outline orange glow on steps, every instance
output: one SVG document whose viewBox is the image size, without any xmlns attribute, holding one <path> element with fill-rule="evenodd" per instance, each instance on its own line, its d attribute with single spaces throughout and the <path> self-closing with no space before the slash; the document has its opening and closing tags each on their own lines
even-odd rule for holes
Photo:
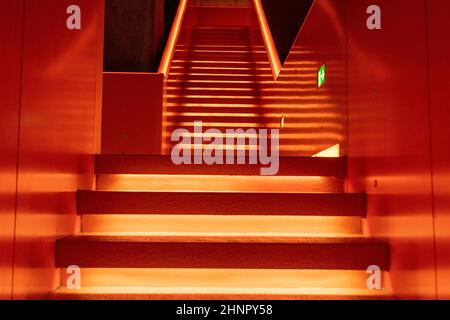
<svg viewBox="0 0 450 320">
<path fill-rule="evenodd" d="M 81 219 L 81 230 L 83 234 L 98 233 L 127 233 L 131 234 L 135 233 L 151 235 L 172 235 L 189 236 L 194 235 L 215 236 L 227 235 L 248 236 L 291 236 L 299 237 L 316 236 L 323 237 L 328 236 L 332 237 L 341 236 L 349 237 L 362 235 L 362 221 L 360 217 L 305 216 L 227 216 L 205 215 L 83 215 Z"/>
<path fill-rule="evenodd" d="M 138 298 L 164 295 L 168 298 L 176 298 L 183 295 L 190 298 L 220 295 L 236 296 L 243 295 L 247 297 L 265 297 L 300 296 L 338 296 L 387 297 L 391 294 L 388 290 L 371 291 L 366 288 L 367 275 L 365 271 L 349 270 L 268 270 L 236 269 L 93 269 L 82 269 L 81 290 L 73 291 L 62 288 L 56 292 L 64 299 L 64 295 L 77 294 L 106 295 L 109 299 L 113 296 L 129 298 Z M 67 276 L 65 271 L 61 269 L 61 284 L 63 288 Z M 384 272 L 385 287 L 389 287 L 389 275 Z"/>
<path fill-rule="evenodd" d="M 234 176 L 200 175 L 196 176 L 188 175 L 110 175 L 102 174 L 97 176 L 97 190 L 102 191 L 203 191 L 208 192 L 219 191 L 242 192 L 263 192 L 267 193 L 278 192 L 290 192 L 294 193 L 301 192 L 342 192 L 342 181 L 336 178 L 330 177 L 290 177 L 280 176 L 276 177 L 254 176 Z"/>
</svg>

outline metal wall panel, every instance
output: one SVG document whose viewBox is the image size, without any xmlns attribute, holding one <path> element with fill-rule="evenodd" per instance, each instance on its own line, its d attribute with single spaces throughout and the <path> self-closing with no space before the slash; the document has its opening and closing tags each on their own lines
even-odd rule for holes
<svg viewBox="0 0 450 320">
<path fill-rule="evenodd" d="M 15 206 L 16 184 L 18 126 L 20 107 L 21 58 L 22 43 L 23 1 L 15 0 L 4 0 L 1 7 L 9 9 L 0 11 L 0 41 L 2 45 L 0 52 L 0 69 L 2 73 L 0 80 L 1 91 L 0 96 L 0 299 L 10 299 L 12 291 L 12 276 Z"/>
<path fill-rule="evenodd" d="M 347 5 L 347 17 L 349 48 L 348 62 L 349 92 L 349 191 L 368 192 L 368 215 L 369 229 L 372 236 L 390 239 L 392 247 L 392 277 L 395 294 L 402 298 L 436 298 L 431 172 L 430 147 L 430 122 L 429 111 L 425 0 L 394 1 L 384 0 L 376 1 L 382 11 L 382 30 L 370 30 L 366 27 L 367 9 L 373 1 L 359 0 L 348 0 Z"/>
<path fill-rule="evenodd" d="M 450 21 L 447 16 L 450 11 L 450 2 L 445 0 L 428 0 L 428 7 L 430 86 L 432 150 L 433 169 L 434 209 L 436 237 L 437 284 L 438 295 L 439 299 L 450 299 L 450 179 L 450 151 L 449 147 L 450 127 L 450 82 L 449 78 L 450 70 L 450 42 L 446 40 L 450 31 Z"/>
<path fill-rule="evenodd" d="M 61 236 L 73 233 L 76 227 L 76 189 L 91 189 L 93 181 L 93 171 L 94 135 L 96 124 L 96 99 L 100 85 L 96 84 L 97 74 L 97 64 L 103 52 L 98 53 L 98 17 L 101 1 L 80 0 L 76 3 L 81 9 L 81 30 L 68 30 L 66 23 L 68 16 L 66 10 L 74 2 L 66 0 L 25 0 L 25 9 L 23 71 L 22 100 L 19 152 L 18 199 L 17 206 L 14 285 L 14 299 L 39 298 L 56 288 L 58 279 L 54 261 L 54 240 Z"/>
</svg>

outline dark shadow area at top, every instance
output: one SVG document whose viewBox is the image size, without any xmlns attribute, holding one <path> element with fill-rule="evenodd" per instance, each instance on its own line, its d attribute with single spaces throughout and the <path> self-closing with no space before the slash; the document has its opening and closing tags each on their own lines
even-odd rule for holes
<svg viewBox="0 0 450 320">
<path fill-rule="evenodd" d="M 176 13 L 180 0 L 106 0 L 105 27 L 105 39 L 104 70 L 114 72 L 156 72 L 158 68 Z"/>
<path fill-rule="evenodd" d="M 261 0 L 279 55 L 282 63 L 284 63 L 291 49 L 312 5 L 315 0 Z"/>
</svg>

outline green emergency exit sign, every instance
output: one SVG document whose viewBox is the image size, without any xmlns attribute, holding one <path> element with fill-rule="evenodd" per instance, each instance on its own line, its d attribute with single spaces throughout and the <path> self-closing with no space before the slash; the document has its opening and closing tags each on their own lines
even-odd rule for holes
<svg viewBox="0 0 450 320">
<path fill-rule="evenodd" d="M 326 80 L 326 65 L 322 65 L 318 72 L 318 88 L 322 87 L 324 84 Z"/>
</svg>

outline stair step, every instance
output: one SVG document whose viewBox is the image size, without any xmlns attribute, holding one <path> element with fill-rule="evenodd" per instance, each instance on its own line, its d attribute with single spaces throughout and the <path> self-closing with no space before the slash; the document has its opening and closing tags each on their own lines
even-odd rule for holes
<svg viewBox="0 0 450 320">
<path fill-rule="evenodd" d="M 225 95 L 234 96 L 254 96 L 259 93 L 257 90 L 248 88 L 249 89 L 239 88 L 221 88 L 223 89 L 215 88 L 201 88 L 182 86 L 174 87 L 176 86 L 167 86 L 167 96 L 184 94 L 188 95 L 211 96 L 221 96 Z"/>
<path fill-rule="evenodd" d="M 314 138 L 317 134 L 323 139 L 327 133 L 335 137 L 336 135 L 341 136 L 343 132 L 343 128 L 338 125 L 334 125 L 328 124 L 327 128 L 321 129 L 316 129 L 312 127 L 312 125 L 307 123 L 297 127 L 291 126 L 288 121 L 285 128 L 280 131 L 280 138 L 294 138 L 298 139 L 305 138 Z M 166 128 L 165 132 L 166 136 L 170 138 L 172 132 L 178 129 L 182 129 L 187 131 L 193 133 L 195 128 L 193 122 L 191 125 L 175 123 L 166 123 Z M 239 126 L 245 132 L 252 129 L 256 129 L 260 128 L 265 129 L 271 129 L 269 128 L 278 129 L 279 127 L 279 123 L 272 122 L 263 126 L 259 125 L 247 126 Z M 212 126 L 216 129 L 222 132 L 226 132 L 227 130 L 232 129 L 236 130 L 235 128 L 222 124 L 217 126 Z M 203 123 L 204 130 L 209 129 L 208 123 Z M 286 120 L 289 121 L 289 118 Z"/>
<path fill-rule="evenodd" d="M 274 237 L 184 237 L 109 236 L 88 236 L 81 235 L 58 240 L 56 246 L 56 267 L 65 268 L 71 265 L 76 265 L 82 268 L 203 268 L 226 269 L 326 269 L 349 270 L 365 270 L 372 265 L 377 265 L 383 270 L 389 270 L 389 247 L 386 243 L 372 239 L 360 238 L 310 238 Z"/>
<path fill-rule="evenodd" d="M 189 175 L 260 175 L 260 167 L 252 165 L 217 165 L 213 166 L 201 165 L 184 165 L 178 166 L 173 164 L 170 156 L 112 155 L 97 155 L 95 159 L 95 170 L 96 174 L 164 174 Z M 280 164 L 279 176 L 323 176 L 345 177 L 346 173 L 346 158 L 321 158 L 299 157 L 281 157 L 279 162 Z"/>
<path fill-rule="evenodd" d="M 292 216 L 301 215 L 330 216 L 365 216 L 366 210 L 366 199 L 364 194 L 343 194 L 321 193 L 313 194 L 303 193 L 299 194 L 287 193 L 225 193 L 215 192 L 211 193 L 205 192 L 119 192 L 79 191 L 78 196 L 78 214 L 189 214 L 206 215 L 210 214 L 223 215 L 283 215 Z"/>
<path fill-rule="evenodd" d="M 313 122 L 291 124 L 288 122 L 286 127 L 279 133 L 281 134 L 290 132 L 291 133 L 295 132 L 302 133 L 306 132 L 303 130 L 308 130 L 311 135 L 317 132 L 322 132 L 322 129 L 317 127 L 317 123 Z M 248 122 L 239 124 L 239 129 L 279 129 L 280 127 L 279 119 L 270 118 L 263 124 L 252 123 Z M 202 125 L 205 131 L 210 128 L 219 129 L 231 129 L 236 130 L 236 124 L 223 122 L 219 123 L 215 122 L 203 122 Z M 166 122 L 165 124 L 167 129 L 172 129 L 165 132 L 170 134 L 173 132 L 173 129 L 184 128 L 193 128 L 196 122 L 181 121 L 183 122 Z M 342 125 L 336 121 L 322 124 L 327 128 L 326 129 L 340 130 L 337 132 L 342 135 L 344 129 Z M 305 145 L 298 145 L 298 148 L 305 147 Z M 334 140 L 329 146 L 336 142 Z M 315 145 L 310 147 L 318 148 Z"/>
<path fill-rule="evenodd" d="M 265 81 L 268 82 L 273 82 L 273 75 L 242 74 L 230 74 L 224 73 L 218 72 L 220 73 L 171 73 L 169 79 L 180 79 L 188 81 L 198 81 L 196 80 L 205 81 L 229 81 L 231 82 L 236 81 L 243 82 L 241 81 L 249 82 L 253 82 L 257 83 Z"/>
<path fill-rule="evenodd" d="M 171 78 L 169 77 L 167 81 L 169 87 L 183 87 L 188 88 L 192 87 L 201 88 L 213 88 L 217 89 L 221 88 L 226 89 L 235 89 L 237 88 L 247 90 L 249 89 L 265 91 L 274 89 L 274 83 L 273 79 L 265 81 L 241 81 L 236 79 L 232 80 L 217 80 L 213 81 L 209 80 L 191 80 Z M 277 90 L 286 90 L 292 94 L 293 92 L 298 93 L 302 92 L 302 89 L 304 89 L 304 85 L 310 85 L 316 83 L 313 81 L 287 81 L 283 82 L 277 82 Z M 311 90 L 306 92 L 311 93 Z"/>
<path fill-rule="evenodd" d="M 356 237 L 362 235 L 362 222 L 360 217 L 293 216 L 240 216 L 192 215 L 134 215 L 82 215 L 81 220 L 81 233 L 86 234 L 144 235 L 151 236 L 209 236 L 261 237 L 265 236 L 304 237 Z"/>
<path fill-rule="evenodd" d="M 242 74 L 259 75 L 271 75 L 271 69 L 269 68 L 247 67 L 243 66 L 237 67 L 232 67 L 224 65 L 225 66 L 185 66 L 187 65 L 181 66 L 173 66 L 172 64 L 171 70 L 174 74 L 181 73 L 192 73 L 196 74 L 200 73 L 217 74 L 225 74 L 238 75 Z"/>
<path fill-rule="evenodd" d="M 254 51 L 252 50 L 259 51 L 264 51 L 264 53 L 266 49 L 264 45 L 257 46 L 249 45 L 222 45 L 202 44 L 204 45 L 196 44 L 178 44 L 176 47 L 177 50 L 195 49 L 199 50 L 198 49 L 202 50 L 209 49 L 217 51 L 232 51 L 247 50 Z"/>
<path fill-rule="evenodd" d="M 175 49 L 175 54 L 187 54 L 191 55 L 200 54 L 235 55 L 251 55 L 251 56 L 268 54 L 264 48 L 256 50 L 251 48 L 247 48 L 243 46 L 232 48 L 220 46 L 212 47 L 206 47 L 193 46 L 189 47 L 179 47 Z"/>
<path fill-rule="evenodd" d="M 267 62 L 267 54 L 257 54 L 253 55 L 250 53 L 234 53 L 236 54 L 230 53 L 226 54 L 214 53 L 197 53 L 193 54 L 189 53 L 174 53 L 174 60 L 189 60 L 193 61 L 200 60 L 205 61 L 228 62 L 246 62 L 250 63 L 261 62 Z"/>
<path fill-rule="evenodd" d="M 265 61 L 225 61 L 194 59 L 173 59 L 171 67 L 182 67 L 186 68 L 195 67 L 205 67 L 203 68 L 212 67 L 218 67 L 239 68 L 250 68 L 253 70 L 256 68 L 270 68 L 270 63 Z"/>
<path fill-rule="evenodd" d="M 178 114 L 170 114 L 166 115 L 167 122 L 191 122 L 200 121 L 216 123 L 224 123 L 235 124 L 235 128 L 240 128 L 239 124 L 244 123 L 254 123 L 262 125 L 265 121 L 265 117 L 254 114 L 236 114 L 236 116 L 214 115 L 209 115 L 207 112 L 203 115 L 193 115 L 187 114 L 188 115 Z"/>
<path fill-rule="evenodd" d="M 182 86 L 186 87 L 193 86 L 191 87 L 210 88 L 216 88 L 218 89 L 223 88 L 227 89 L 228 88 L 232 88 L 249 89 L 256 90 L 259 88 L 269 87 L 273 87 L 273 83 L 269 84 L 256 83 L 255 81 L 220 81 L 198 80 L 188 80 L 169 78 L 167 81 L 169 86 Z"/>
<path fill-rule="evenodd" d="M 232 92 L 225 92 L 220 95 L 213 95 L 199 90 L 191 92 L 188 90 L 179 89 L 175 90 L 170 89 L 167 93 L 167 98 L 169 110 L 172 108 L 186 108 L 185 111 L 189 111 L 202 110 L 200 111 L 219 109 L 226 111 L 235 112 L 238 108 L 244 112 L 260 112 L 264 109 L 266 116 L 284 113 L 289 118 L 297 118 L 309 116 L 320 116 L 327 115 L 342 116 L 342 113 L 338 112 L 333 105 L 324 104 L 320 106 L 316 105 L 310 98 L 299 98 L 297 101 L 295 97 L 285 97 L 278 100 L 272 97 L 257 97 L 250 95 L 244 95 L 240 97 Z M 253 90 L 248 92 L 256 94 Z"/>
<path fill-rule="evenodd" d="M 249 105 L 241 110 L 244 112 L 258 111 L 262 110 L 264 100 L 260 98 L 251 96 L 245 97 L 233 96 L 229 96 L 193 95 L 185 94 L 183 95 L 167 95 L 167 102 L 171 105 L 197 104 L 201 105 L 197 108 L 209 109 L 208 104 L 214 105 L 214 106 L 218 105 L 223 104 L 222 108 L 224 111 L 229 110 L 229 112 L 236 112 L 235 108 L 230 106 L 237 105 Z M 189 108 L 185 111 L 193 112 L 192 108 Z M 203 105 L 205 107 L 200 107 Z"/>
<path fill-rule="evenodd" d="M 272 289 L 300 290 L 325 288 L 358 289 L 366 289 L 367 277 L 366 271 L 356 270 L 339 270 L 339 276 L 336 275 L 336 270 L 302 270 L 226 269 L 126 269 L 82 268 L 81 287 L 128 287 L 141 288 L 162 287 L 195 288 L 201 287 L 205 289 L 220 288 L 236 288 L 240 287 L 245 290 L 261 288 Z M 65 271 L 61 269 L 61 287 L 65 284 L 68 276 Z M 382 281 L 388 278 L 388 274 L 384 273 Z"/>
<path fill-rule="evenodd" d="M 394 296 L 388 292 L 363 289 L 316 288 L 310 289 L 272 289 L 260 288 L 242 289 L 241 287 L 231 288 L 215 288 L 153 287 L 88 287 L 76 291 L 65 289 L 59 289 L 49 298 L 55 300 L 185 300 L 294 300 L 395 300 Z"/>
<path fill-rule="evenodd" d="M 240 128 L 239 124 L 246 123 L 265 124 L 270 119 L 275 118 L 276 114 L 270 114 L 262 115 L 254 110 L 249 109 L 247 113 L 236 112 L 231 109 L 226 113 L 222 113 L 216 108 L 211 108 L 210 110 L 206 110 L 199 112 L 188 111 L 186 112 L 166 112 L 165 116 L 168 122 L 192 122 L 201 121 L 215 123 L 223 123 L 236 124 L 235 127 Z M 288 119 L 295 120 L 302 120 L 305 122 L 316 123 L 321 120 L 330 122 L 334 120 L 337 120 L 343 116 L 341 115 L 326 112 L 322 113 L 307 113 L 299 115 L 291 115 Z M 281 119 L 281 114 L 277 118 Z"/>
<path fill-rule="evenodd" d="M 61 288 L 53 295 L 54 299 L 118 299 L 253 299 L 324 299 L 335 299 L 347 297 L 366 299 L 373 297 L 387 299 L 391 297 L 390 291 L 386 289 L 375 291 L 366 289 L 367 275 L 365 271 L 349 270 L 276 270 L 218 269 L 88 269 L 82 269 L 81 289 L 76 291 L 64 289 L 67 277 L 65 271 L 61 270 Z M 385 272 L 383 280 L 390 276 Z"/>
<path fill-rule="evenodd" d="M 200 35 L 196 34 L 189 38 L 185 35 L 180 35 L 179 44 L 191 46 L 193 44 L 199 46 L 203 45 L 218 46 L 225 46 L 229 45 L 240 46 L 249 46 L 250 39 L 249 39 L 248 35 L 239 36 L 233 35 L 228 35 L 210 34 Z M 255 45 L 259 45 L 264 43 L 257 41 L 253 41 Z"/>
</svg>

